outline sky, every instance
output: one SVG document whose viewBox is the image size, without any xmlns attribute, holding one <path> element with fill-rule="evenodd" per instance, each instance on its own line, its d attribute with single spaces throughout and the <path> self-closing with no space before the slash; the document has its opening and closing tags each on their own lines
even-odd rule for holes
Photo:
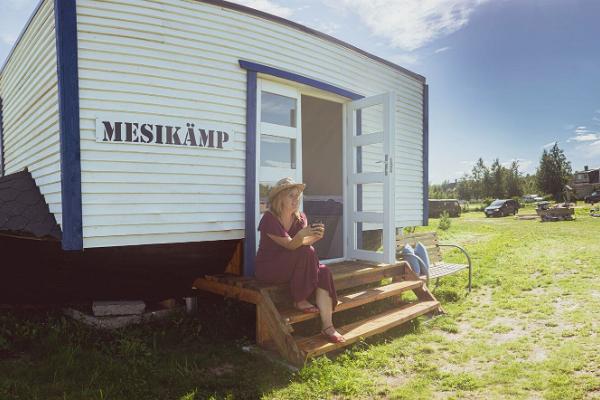
<svg viewBox="0 0 600 400">
<path fill-rule="evenodd" d="M 236 2 L 283 17 L 321 31 L 402 66 L 426 77 L 430 93 L 430 137 L 429 170 L 430 182 L 452 181 L 468 173 L 480 156 L 489 166 L 497 157 L 505 166 L 518 159 L 522 172 L 534 173 L 543 150 L 558 142 L 575 170 L 582 170 L 585 165 L 600 168 L 600 0 L 240 0 Z M 38 0 L 0 0 L 0 65 L 4 61 L 37 4 Z"/>
</svg>

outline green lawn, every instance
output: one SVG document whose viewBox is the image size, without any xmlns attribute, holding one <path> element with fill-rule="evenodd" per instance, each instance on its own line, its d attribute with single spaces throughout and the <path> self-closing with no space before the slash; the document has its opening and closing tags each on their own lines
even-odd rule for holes
<svg viewBox="0 0 600 400">
<path fill-rule="evenodd" d="M 512 218 L 488 219 L 478 212 L 465 213 L 460 219 L 452 219 L 450 230 L 438 232 L 443 240 L 463 244 L 471 253 L 474 264 L 474 289 L 470 296 L 465 293 L 466 274 L 444 278 L 435 292 L 447 314 L 434 319 L 414 322 L 352 347 L 331 359 L 322 357 L 295 373 L 278 364 L 241 350 L 252 341 L 252 310 L 250 306 L 212 299 L 196 319 L 179 315 L 168 321 L 109 333 L 96 332 L 64 318 L 57 311 L 33 312 L 0 311 L 0 399 L 161 399 L 260 398 L 314 399 L 329 398 L 456 399 L 600 399 L 600 218 L 589 218 L 586 208 L 578 209 L 576 221 L 548 223 Z M 450 252 L 445 255 L 448 260 L 461 258 L 458 253 Z M 431 227 L 422 230 L 437 228 L 438 220 L 431 220 Z"/>
</svg>

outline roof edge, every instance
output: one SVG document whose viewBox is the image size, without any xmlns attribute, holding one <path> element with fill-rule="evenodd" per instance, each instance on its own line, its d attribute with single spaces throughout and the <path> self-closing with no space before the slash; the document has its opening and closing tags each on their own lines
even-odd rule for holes
<svg viewBox="0 0 600 400">
<path fill-rule="evenodd" d="M 426 78 L 423 76 L 407 69 L 401 66 L 359 48 L 346 42 L 324 33 L 284 18 L 246 6 L 224 0 L 195 0 L 195 1 L 222 7 L 255 16 L 284 25 L 312 35 L 341 46 L 345 47 L 369 58 L 399 71 L 423 83 L 426 83 Z"/>
</svg>

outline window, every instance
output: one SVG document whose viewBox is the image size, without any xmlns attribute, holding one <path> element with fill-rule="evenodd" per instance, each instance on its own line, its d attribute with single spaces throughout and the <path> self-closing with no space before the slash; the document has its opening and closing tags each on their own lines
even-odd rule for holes
<svg viewBox="0 0 600 400">
<path fill-rule="evenodd" d="M 261 121 L 273 124 L 291 127 L 296 127 L 297 99 L 265 91 L 262 91 L 261 96 Z"/>
<path fill-rule="evenodd" d="M 261 166 L 268 167 L 287 168 L 296 169 L 296 139 L 266 135 L 261 135 L 260 142 L 261 149 L 260 150 Z"/>
</svg>

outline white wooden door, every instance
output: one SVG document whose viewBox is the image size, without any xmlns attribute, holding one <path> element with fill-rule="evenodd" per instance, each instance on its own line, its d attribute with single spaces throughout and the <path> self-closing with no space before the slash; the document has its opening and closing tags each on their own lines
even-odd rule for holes
<svg viewBox="0 0 600 400">
<path fill-rule="evenodd" d="M 386 93 L 351 102 L 347 107 L 347 137 L 346 144 L 347 178 L 348 241 L 347 254 L 348 258 L 381 263 L 395 263 L 394 165 L 395 107 L 395 97 L 393 93 Z"/>
<path fill-rule="evenodd" d="M 286 177 L 291 177 L 297 182 L 302 182 L 301 102 L 301 94 L 296 88 L 265 80 L 259 80 L 257 87 L 257 138 L 258 142 L 256 159 L 257 163 L 257 198 L 256 221 L 257 225 L 266 209 L 268 191 L 279 180 Z"/>
</svg>

